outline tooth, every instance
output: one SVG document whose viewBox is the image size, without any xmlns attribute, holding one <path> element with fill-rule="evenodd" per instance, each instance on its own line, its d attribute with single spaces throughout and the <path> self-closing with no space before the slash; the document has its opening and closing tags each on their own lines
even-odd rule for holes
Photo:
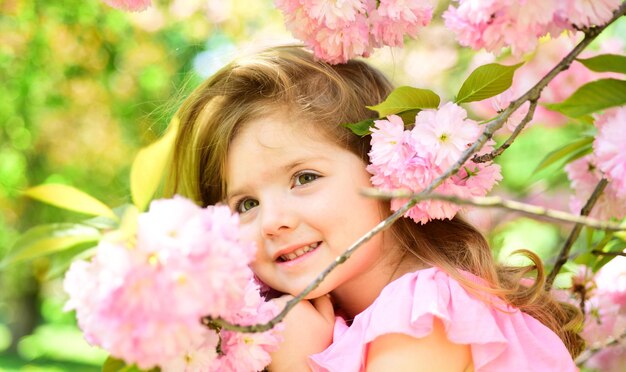
<svg viewBox="0 0 626 372">
<path fill-rule="evenodd" d="M 298 256 L 300 256 L 307 252 L 305 252 L 305 248 L 299 248 L 301 249 L 297 249 L 294 253 Z"/>
</svg>

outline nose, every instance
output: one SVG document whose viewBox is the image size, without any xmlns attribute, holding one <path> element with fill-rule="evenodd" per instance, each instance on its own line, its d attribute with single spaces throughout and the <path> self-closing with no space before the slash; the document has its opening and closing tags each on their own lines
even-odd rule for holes
<svg viewBox="0 0 626 372">
<path fill-rule="evenodd" d="M 267 201 L 261 205 L 261 233 L 264 238 L 272 238 L 294 229 L 298 223 L 298 217 L 293 205 L 284 201 Z"/>
</svg>

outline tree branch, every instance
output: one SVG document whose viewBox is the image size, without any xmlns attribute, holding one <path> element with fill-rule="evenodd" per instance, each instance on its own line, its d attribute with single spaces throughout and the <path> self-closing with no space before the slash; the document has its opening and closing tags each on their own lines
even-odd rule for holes
<svg viewBox="0 0 626 372">
<path fill-rule="evenodd" d="M 514 111 L 518 109 L 524 102 L 538 99 L 543 88 L 562 71 L 568 68 L 572 61 L 609 25 L 624 14 L 626 10 L 626 1 L 618 8 L 613 17 L 607 24 L 590 29 L 585 32 L 585 38 L 547 74 L 527 92 L 516 100 L 510 103 L 508 107 L 489 124 L 475 143 L 464 151 L 459 160 L 417 195 L 424 196 L 429 194 L 451 176 L 457 173 L 462 166 L 473 154 L 477 153 L 492 136 L 495 131 L 501 128 Z M 418 202 L 417 197 L 410 200 L 403 206 L 380 223 L 350 246 L 344 253 L 339 256 L 309 285 L 305 289 L 286 304 L 282 311 L 267 323 L 244 326 L 230 323 L 220 318 L 205 317 L 202 322 L 206 325 L 212 324 L 227 330 L 250 333 L 255 332 L 261 332 L 269 330 L 282 321 L 288 312 L 300 301 L 320 284 L 331 271 L 344 262 L 362 245 L 380 232 L 388 228 Z"/>
<path fill-rule="evenodd" d="M 538 99 L 531 99 L 529 109 L 527 113 L 520 123 L 518 124 L 513 132 L 501 146 L 489 153 L 481 155 L 476 155 L 471 159 L 476 163 L 480 163 L 490 161 L 496 157 L 500 155 L 510 146 L 525 127 L 532 119 L 534 115 L 537 105 Z"/>
<path fill-rule="evenodd" d="M 416 194 L 405 190 L 395 190 L 390 192 L 386 192 L 375 189 L 366 189 L 362 191 L 365 196 L 386 199 L 404 199 L 415 198 L 419 201 L 433 199 L 451 202 L 455 204 L 470 205 L 483 208 L 493 207 L 506 209 L 523 213 L 532 216 L 545 217 L 557 221 L 579 224 L 601 230 L 608 231 L 626 231 L 626 224 L 622 225 L 596 219 L 580 215 L 576 215 L 569 213 L 511 200 L 505 200 L 499 197 L 474 197 L 462 198 L 457 196 L 434 193 L 427 195 Z"/>
<path fill-rule="evenodd" d="M 500 114 L 492 125 L 497 128 L 490 132 L 490 136 L 505 123 L 512 113 L 518 109 L 524 102 L 528 101 L 532 102 L 538 100 L 543 89 L 561 72 L 567 69 L 578 55 L 606 28 L 626 13 L 626 2 L 622 2 L 619 8 L 613 13 L 613 17 L 604 25 L 590 28 L 584 30 L 585 38 L 578 44 L 552 69 L 537 83 L 518 99 L 510 103 L 507 109 Z M 535 111 L 529 108 L 529 112 L 516 128 L 513 134 L 507 140 L 508 145 L 505 148 L 504 145 L 488 154 L 481 156 L 475 156 L 473 160 L 476 162 L 484 162 L 490 160 L 503 153 L 510 145 L 525 126 L 533 117 Z M 486 160 L 482 160 L 483 156 Z M 498 152 L 496 156 L 495 152 Z M 485 132 L 489 129 L 488 127 Z"/>
<path fill-rule="evenodd" d="M 561 250 L 553 268 L 546 280 L 545 289 L 549 291 L 556 276 L 559 272 L 561 268 L 567 261 L 571 248 L 578 237 L 583 226 L 583 224 L 577 223 L 573 228 L 569 236 Z M 607 185 L 607 180 L 603 178 L 597 185 L 579 214 L 582 216 L 588 216 L 591 210 Z"/>
</svg>

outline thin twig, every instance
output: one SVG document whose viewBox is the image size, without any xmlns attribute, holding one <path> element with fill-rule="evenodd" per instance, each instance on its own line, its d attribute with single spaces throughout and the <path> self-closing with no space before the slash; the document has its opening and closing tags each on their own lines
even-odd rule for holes
<svg viewBox="0 0 626 372">
<path fill-rule="evenodd" d="M 416 198 L 418 201 L 431 199 L 447 201 L 455 204 L 472 205 L 477 207 L 486 208 L 493 207 L 506 209 L 523 213 L 528 215 L 548 218 L 557 221 L 580 224 L 604 231 L 626 231 L 626 224 L 622 225 L 583 216 L 546 208 L 530 204 L 510 200 L 506 200 L 496 196 L 486 197 L 472 197 L 462 198 L 457 196 L 434 193 L 426 195 L 416 194 L 406 190 L 396 190 L 387 192 L 376 189 L 365 189 L 362 193 L 366 196 L 385 199 L 403 199 Z"/>
<path fill-rule="evenodd" d="M 502 145 L 495 149 L 489 153 L 481 155 L 476 155 L 471 159 L 476 163 L 480 163 L 490 161 L 496 157 L 500 155 L 510 146 L 525 127 L 532 119 L 534 115 L 537 105 L 538 97 L 536 98 L 530 99 L 530 105 L 527 113 L 521 121 L 515 128 L 513 132 Z"/>
<path fill-rule="evenodd" d="M 626 256 L 626 252 L 606 252 L 599 250 L 592 250 L 591 253 L 595 255 L 604 256 Z"/>
<path fill-rule="evenodd" d="M 423 196 L 430 193 L 452 175 L 456 174 L 463 165 L 473 154 L 477 153 L 492 136 L 495 131 L 502 127 L 511 114 L 525 102 L 540 96 L 541 90 L 562 71 L 568 68 L 572 61 L 609 25 L 624 14 L 626 10 L 626 1 L 614 14 L 613 18 L 605 25 L 593 28 L 587 31 L 583 40 L 547 74 L 528 91 L 515 101 L 511 102 L 507 108 L 487 126 L 477 141 L 470 146 L 453 165 L 417 195 Z M 226 330 L 250 333 L 267 331 L 282 321 L 290 310 L 321 283 L 331 271 L 344 262 L 361 246 L 378 233 L 388 228 L 398 219 L 417 203 L 417 199 L 412 199 L 380 223 L 350 246 L 344 253 L 339 256 L 311 283 L 299 294 L 287 302 L 283 310 L 267 323 L 244 326 L 230 323 L 221 318 L 204 317 L 203 323 L 216 325 Z"/>
<path fill-rule="evenodd" d="M 605 344 L 587 350 L 576 359 L 576 364 L 580 367 L 584 365 L 589 359 L 599 352 L 609 347 L 615 346 L 621 343 L 626 337 L 626 331 L 618 337 Z"/>
<path fill-rule="evenodd" d="M 547 278 L 545 286 L 546 290 L 550 290 L 553 282 L 563 265 L 567 262 L 569 253 L 573 244 L 578 237 L 584 225 L 579 223 L 577 223 L 573 228 L 558 256 L 554 266 Z M 582 216 L 588 216 L 593 207 L 608 183 L 606 179 L 603 178 L 597 185 L 579 214 Z"/>
</svg>

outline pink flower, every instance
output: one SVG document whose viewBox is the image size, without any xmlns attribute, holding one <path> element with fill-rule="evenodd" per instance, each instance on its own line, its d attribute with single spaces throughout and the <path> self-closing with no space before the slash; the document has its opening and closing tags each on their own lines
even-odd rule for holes
<svg viewBox="0 0 626 372">
<path fill-rule="evenodd" d="M 398 116 L 392 116 L 385 120 L 376 121 L 376 125 L 372 132 L 370 158 L 371 162 L 366 169 L 372 174 L 371 181 L 375 187 L 385 190 L 404 189 L 417 193 L 422 191 L 436 178 L 455 163 L 464 151 L 477 140 L 481 132 L 476 122 L 468 119 L 466 111 L 453 103 L 448 103 L 436 110 L 421 110 L 416 117 L 413 129 L 405 131 L 403 121 Z M 490 163 L 476 164 L 469 160 L 458 173 L 436 188 L 435 192 L 462 197 L 475 196 L 484 196 L 501 178 L 499 166 Z M 436 200 L 423 200 L 407 211 L 406 216 L 420 223 L 425 223 L 432 219 L 452 218 L 460 209 L 458 205 Z M 391 210 L 398 210 L 407 200 L 395 199 L 391 201 Z M 483 151 L 489 151 L 493 144 L 488 143 Z"/>
<path fill-rule="evenodd" d="M 270 353 L 276 350 L 278 346 L 283 340 L 281 334 L 283 327 L 279 325 L 271 330 L 260 333 L 240 333 L 225 331 L 221 332 L 222 340 L 222 351 L 224 355 L 220 356 L 214 370 L 219 371 L 225 370 L 236 372 L 259 371 L 271 363 Z M 281 309 L 272 301 L 266 302 L 260 297 L 258 284 L 252 279 L 247 286 L 245 297 L 245 304 L 239 311 L 228 316 L 227 320 L 240 324 L 247 325 L 269 321 L 278 314 Z"/>
<path fill-rule="evenodd" d="M 617 256 L 599 270 L 595 278 L 597 289 L 598 292 L 608 295 L 612 302 L 622 307 L 626 311 L 626 257 Z"/>
<path fill-rule="evenodd" d="M 614 184 L 614 188 L 621 197 L 626 198 L 626 107 L 619 107 L 619 108 L 609 111 L 602 115 L 595 121 L 599 129 L 593 145 L 596 158 L 596 163 L 599 169 L 603 171 L 607 179 Z"/>
<path fill-rule="evenodd" d="M 609 21 L 612 16 L 614 11 L 619 7 L 623 0 L 566 0 L 561 2 L 561 9 L 560 7 L 561 17 L 566 19 L 571 23 L 579 27 L 587 27 L 595 25 L 602 25 Z"/>
<path fill-rule="evenodd" d="M 376 10 L 370 13 L 371 33 L 378 46 L 385 45 L 402 47 L 404 36 L 416 37 L 419 30 L 429 24 L 432 18 L 433 7 L 426 1 L 422 2 L 413 0 L 382 0 Z"/>
<path fill-rule="evenodd" d="M 600 180 L 602 179 L 603 175 L 598 169 L 596 160 L 592 154 L 576 160 L 566 165 L 565 169 L 571 182 L 571 185 L 574 190 L 574 194 L 571 198 L 570 205 L 570 210 L 574 213 L 579 213 Z M 609 183 L 602 194 L 598 199 L 589 216 L 601 219 L 606 219 L 615 218 L 620 219 L 626 216 L 626 199 L 620 196 L 621 190 L 617 189 L 615 183 Z"/>
<path fill-rule="evenodd" d="M 360 56 L 368 56 L 374 48 L 386 45 L 395 46 L 402 45 L 404 35 L 414 37 L 421 28 L 430 22 L 432 15 L 432 7 L 424 0 L 384 0 L 377 5 L 377 0 L 275 0 L 275 4 L 284 14 L 287 28 L 297 38 L 303 41 L 313 52 L 316 57 L 330 63 L 345 63 L 348 59 Z"/>
<path fill-rule="evenodd" d="M 623 343 L 617 345 L 605 348 L 592 356 L 585 365 L 587 367 L 598 371 L 607 372 L 622 372 L 626 363 L 626 347 Z"/>
<path fill-rule="evenodd" d="M 336 29 L 340 27 L 343 27 L 355 21 L 358 14 L 363 14 L 366 10 L 366 6 L 364 0 L 304 0 L 301 2 L 306 12 L 312 19 L 317 20 L 319 24 L 323 24 L 330 29 Z"/>
<path fill-rule="evenodd" d="M 518 56 L 535 48 L 539 38 L 550 33 L 558 34 L 568 25 L 558 18 L 558 1 L 532 0 L 523 1 L 505 0 L 496 1 L 460 0 L 458 7 L 451 6 L 443 15 L 446 26 L 455 32 L 461 45 L 468 46 L 477 50 L 483 48 L 491 52 L 499 52 L 502 47 L 511 47 L 513 54 Z"/>
<path fill-rule="evenodd" d="M 123 10 L 128 11 L 140 11 L 144 10 L 151 5 L 152 1 L 150 0 L 103 0 L 105 3 L 114 8 Z"/>
<path fill-rule="evenodd" d="M 246 321 L 253 323 L 264 315 L 262 308 L 266 305 L 262 302 L 257 286 L 250 286 L 253 276 L 248 266 L 254 255 L 254 245 L 238 241 L 238 218 L 225 206 L 201 208 L 184 198 L 176 197 L 169 200 L 153 201 L 148 212 L 138 216 L 137 233 L 126 240 L 102 240 L 97 248 L 95 256 L 89 261 L 75 261 L 64 279 L 64 286 L 70 297 L 65 309 L 75 309 L 80 327 L 91 344 L 101 347 L 114 356 L 143 369 L 161 366 L 165 369 L 175 370 L 183 363 L 188 370 L 201 369 L 216 360 L 217 335 L 201 324 L 200 319 L 206 315 L 236 319 L 238 313 L 246 314 Z M 265 358 L 244 363 L 265 363 Z"/>
<path fill-rule="evenodd" d="M 331 29 L 327 27 L 320 27 L 312 38 L 307 40 L 315 55 L 317 57 L 331 64 L 345 63 L 351 58 L 357 56 L 369 56 L 372 49 L 369 43 L 369 30 L 364 16 L 360 15 L 354 22 L 345 25 L 337 29 Z"/>
<path fill-rule="evenodd" d="M 626 257 L 615 257 L 598 271 L 592 283 L 588 284 L 587 274 L 584 278 L 579 278 L 578 282 L 587 288 L 587 299 L 585 309 L 585 323 L 582 335 L 591 347 L 603 349 L 596 353 L 585 363 L 585 367 L 606 371 L 621 371 L 626 361 L 626 355 L 623 343 L 611 346 L 606 346 L 612 341 L 621 337 L 626 331 Z M 590 270 L 585 270 L 586 275 Z"/>
<path fill-rule="evenodd" d="M 161 369 L 162 372 L 176 372 L 180 371 L 191 372 L 200 372 L 209 371 L 216 363 L 218 356 L 216 349 L 219 342 L 219 338 L 218 334 L 211 330 L 205 327 L 197 336 L 190 345 L 185 353 L 178 356 L 162 364 Z"/>
<path fill-rule="evenodd" d="M 503 111 L 508 107 L 510 103 L 516 99 L 511 89 L 507 89 L 506 91 L 490 99 L 493 108 L 495 113 L 499 113 Z M 504 125 L 504 128 L 510 132 L 513 132 L 516 128 L 522 121 L 528 112 L 529 106 L 528 102 L 524 104 L 511 114 Z"/>
<path fill-rule="evenodd" d="M 433 161 L 435 166 L 444 169 L 450 167 L 471 144 L 478 139 L 480 132 L 477 123 L 467 118 L 467 112 L 459 106 L 451 102 L 448 102 L 437 110 L 423 110 L 418 113 L 415 120 L 415 125 L 411 132 L 412 138 L 415 142 L 416 149 L 421 152 L 426 151 L 433 155 Z"/>
<path fill-rule="evenodd" d="M 407 156 L 404 144 L 405 142 L 405 133 L 404 124 L 401 118 L 396 115 L 391 115 L 385 120 L 376 120 L 375 125 L 371 130 L 371 143 L 372 147 L 369 156 L 372 164 L 378 165 L 403 163 Z"/>
</svg>

